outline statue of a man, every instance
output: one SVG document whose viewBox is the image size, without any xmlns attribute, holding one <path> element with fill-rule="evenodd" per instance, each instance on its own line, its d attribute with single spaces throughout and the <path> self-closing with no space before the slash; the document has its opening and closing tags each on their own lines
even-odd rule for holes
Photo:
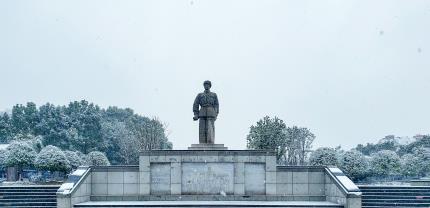
<svg viewBox="0 0 430 208">
<path fill-rule="evenodd" d="M 219 111 L 219 104 L 218 99 L 216 93 L 210 91 L 211 86 L 211 82 L 207 79 L 203 84 L 205 90 L 201 93 L 199 93 L 195 99 L 193 106 L 194 117 L 192 118 L 195 120 L 199 120 L 199 144 L 214 144 L 215 132 L 215 128 L 214 123 L 218 115 Z"/>
</svg>

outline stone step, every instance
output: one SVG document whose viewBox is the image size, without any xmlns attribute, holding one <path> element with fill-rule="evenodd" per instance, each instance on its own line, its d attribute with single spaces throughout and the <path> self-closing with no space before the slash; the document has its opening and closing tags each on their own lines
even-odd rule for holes
<svg viewBox="0 0 430 208">
<path fill-rule="evenodd" d="M 12 199 L 0 199 L 0 203 L 15 202 L 56 202 L 56 198 L 52 197 L 50 198 L 28 198 L 22 199 L 24 198 Z"/>
<path fill-rule="evenodd" d="M 430 195 L 430 192 L 362 192 L 363 197 L 364 196 L 371 195 L 380 195 L 397 196 L 425 196 Z"/>
<path fill-rule="evenodd" d="M 316 208 L 320 207 L 331 208 L 339 208 L 344 207 L 341 205 L 324 201 L 316 201 L 312 202 L 308 201 L 267 201 L 102 201 L 104 202 L 99 201 L 95 202 L 93 201 L 75 204 L 74 207 L 83 207 L 101 208 L 114 207 L 148 207 L 146 208 L 155 207 L 220 207 L 218 208 L 227 207 L 278 207 L 291 208 L 295 207 L 308 208 Z"/>
<path fill-rule="evenodd" d="M 382 199 L 380 198 L 387 199 L 430 199 L 430 197 L 429 195 L 423 196 L 411 196 L 399 195 L 401 196 L 391 195 L 384 196 L 378 195 L 362 195 L 364 196 L 363 199 Z"/>
<path fill-rule="evenodd" d="M 56 190 L 60 188 L 60 186 L 0 186 L 0 190 L 7 189 L 54 189 Z"/>
<path fill-rule="evenodd" d="M 12 195 L 0 195 L 0 199 L 17 199 L 34 198 L 56 198 L 56 195 L 55 194 L 51 195 L 33 195 L 29 194 L 25 195 L 16 195 L 10 194 Z"/>
<path fill-rule="evenodd" d="M 2 192 L 4 193 L 0 193 L 0 196 L 13 195 L 34 195 L 32 194 L 37 195 L 54 195 L 57 193 L 47 192 Z"/>
<path fill-rule="evenodd" d="M 379 203 L 375 202 L 373 203 L 367 203 L 362 205 L 362 207 L 430 207 L 430 203 Z"/>
<path fill-rule="evenodd" d="M 8 207 L 25 206 L 29 207 L 38 206 L 44 206 L 42 207 L 49 206 L 55 206 L 58 204 L 55 202 L 0 202 L 0 207 Z"/>
<path fill-rule="evenodd" d="M 362 203 L 366 203 L 364 204 L 376 202 L 385 203 L 430 203 L 430 199 L 362 199 Z"/>
<path fill-rule="evenodd" d="M 360 191 L 365 192 L 430 192 L 430 189 L 426 190 L 428 189 L 372 189 L 366 190 L 360 189 Z"/>
<path fill-rule="evenodd" d="M 421 189 L 430 189 L 430 187 L 428 186 L 367 186 L 359 185 L 357 186 L 361 189 L 393 189 L 404 188 L 408 189 L 406 188 Z"/>
</svg>

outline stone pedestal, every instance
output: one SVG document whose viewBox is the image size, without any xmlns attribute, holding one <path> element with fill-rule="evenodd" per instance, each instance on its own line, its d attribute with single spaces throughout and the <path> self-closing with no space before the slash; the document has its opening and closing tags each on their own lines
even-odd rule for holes
<svg viewBox="0 0 430 208">
<path fill-rule="evenodd" d="M 223 145 L 225 144 L 191 144 L 191 147 L 188 147 L 188 150 L 227 150 L 228 148 Z"/>
<path fill-rule="evenodd" d="M 276 195 L 276 159 L 275 152 L 271 151 L 241 150 L 224 150 L 205 149 L 201 150 L 157 150 L 142 152 L 140 156 L 140 195 L 201 195 L 212 196 L 216 195 L 220 196 L 233 195 Z M 216 145 L 217 148 L 226 148 L 222 145 Z M 196 148 L 201 146 L 194 145 L 190 148 Z M 213 199 L 209 197 L 208 200 Z"/>
</svg>

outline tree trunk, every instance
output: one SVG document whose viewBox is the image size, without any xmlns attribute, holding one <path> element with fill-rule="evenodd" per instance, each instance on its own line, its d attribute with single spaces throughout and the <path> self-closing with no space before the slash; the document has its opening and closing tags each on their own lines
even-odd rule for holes
<svg viewBox="0 0 430 208">
<path fill-rule="evenodd" d="M 17 181 L 18 179 L 18 169 L 15 165 L 15 167 L 8 167 L 7 170 L 7 181 Z"/>
</svg>

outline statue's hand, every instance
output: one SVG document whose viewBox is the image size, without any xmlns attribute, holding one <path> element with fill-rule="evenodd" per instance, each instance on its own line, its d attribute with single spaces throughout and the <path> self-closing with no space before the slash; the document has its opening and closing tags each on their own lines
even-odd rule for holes
<svg viewBox="0 0 430 208">
<path fill-rule="evenodd" d="M 194 121 L 198 120 L 198 116 L 196 114 L 193 118 Z"/>
</svg>

